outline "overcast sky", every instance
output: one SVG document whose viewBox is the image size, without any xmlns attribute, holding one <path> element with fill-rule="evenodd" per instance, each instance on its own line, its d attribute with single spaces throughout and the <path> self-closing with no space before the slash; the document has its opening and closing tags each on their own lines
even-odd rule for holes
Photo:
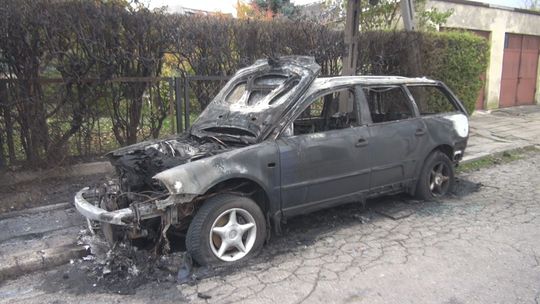
<svg viewBox="0 0 540 304">
<path fill-rule="evenodd" d="M 182 7 L 212 11 L 219 11 L 235 15 L 236 12 L 235 7 L 237 0 L 199 0 L 195 1 L 191 0 L 143 0 L 143 2 L 149 3 L 151 8 L 164 6 L 168 6 L 173 10 L 177 7 Z M 524 0 L 478 0 L 478 2 L 482 2 L 513 7 L 522 7 Z M 300 5 L 316 2 L 321 2 L 321 0 L 292 0 L 295 4 Z"/>
</svg>

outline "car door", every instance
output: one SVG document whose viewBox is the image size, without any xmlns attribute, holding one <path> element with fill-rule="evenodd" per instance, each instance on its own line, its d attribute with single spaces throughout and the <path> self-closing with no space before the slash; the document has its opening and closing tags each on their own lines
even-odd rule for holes
<svg viewBox="0 0 540 304">
<path fill-rule="evenodd" d="M 294 131 L 288 136 L 281 136 L 277 141 L 280 153 L 282 210 L 285 216 L 289 216 L 315 210 L 346 201 L 358 200 L 369 187 L 369 171 L 367 147 L 369 133 L 366 126 L 361 126 L 356 105 L 348 114 L 336 112 L 339 95 L 345 93 L 356 102 L 354 91 L 348 89 L 338 92 L 331 92 L 323 96 L 317 96 L 304 112 L 296 118 L 293 125 Z"/>
<path fill-rule="evenodd" d="M 369 146 L 371 169 L 370 187 L 372 192 L 385 192 L 399 189 L 403 183 L 414 179 L 415 166 L 420 160 L 427 135 L 425 123 L 417 116 L 414 106 L 405 90 L 400 86 L 387 86 L 373 86 L 365 87 L 360 91 L 364 94 L 359 97 L 367 105 L 371 120 L 368 126 L 370 139 Z"/>
</svg>

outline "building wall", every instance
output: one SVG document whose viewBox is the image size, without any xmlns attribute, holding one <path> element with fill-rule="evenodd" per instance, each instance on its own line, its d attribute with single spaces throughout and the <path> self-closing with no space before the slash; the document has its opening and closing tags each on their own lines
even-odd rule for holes
<svg viewBox="0 0 540 304">
<path fill-rule="evenodd" d="M 445 26 L 452 28 L 457 28 L 487 31 L 491 32 L 490 37 L 490 58 L 486 75 L 485 98 L 487 109 L 499 108 L 500 85 L 502 70 L 505 39 L 505 34 L 510 33 L 540 36 L 540 14 L 523 10 L 502 7 L 462 0 L 430 0 L 427 4 L 428 9 L 430 7 L 436 8 L 441 11 L 446 11 L 452 9 L 454 12 L 449 18 Z M 535 100 L 538 105 L 540 98 L 540 77 L 537 77 L 536 95 Z M 540 67 L 537 75 L 540 75 Z"/>
</svg>

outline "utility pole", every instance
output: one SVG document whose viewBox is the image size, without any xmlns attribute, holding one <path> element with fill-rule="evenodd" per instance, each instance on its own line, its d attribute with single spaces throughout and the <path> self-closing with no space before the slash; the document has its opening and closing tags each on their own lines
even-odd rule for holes
<svg viewBox="0 0 540 304">
<path fill-rule="evenodd" d="M 414 13 L 414 0 L 401 0 L 400 3 L 402 16 L 405 30 L 409 32 L 416 30 L 415 18 Z M 411 69 L 409 72 L 410 76 L 420 76 L 421 66 L 421 59 L 419 53 L 419 47 L 416 40 L 408 39 L 408 46 L 407 46 L 409 50 L 408 54 L 409 60 L 412 64 L 410 65 Z"/>
<path fill-rule="evenodd" d="M 358 55 L 358 48 L 357 48 L 359 28 L 360 8 L 360 0 L 348 0 L 346 10 L 346 20 L 344 32 L 344 41 L 347 51 L 343 61 L 342 76 L 351 76 L 356 74 L 357 61 Z M 352 107 L 352 101 L 348 101 L 348 95 L 344 94 L 341 94 L 339 104 L 339 112 L 350 112 L 350 108 Z"/>
<path fill-rule="evenodd" d="M 352 76 L 356 74 L 358 55 L 358 48 L 359 24 L 361 8 L 361 0 L 347 0 L 346 13 L 346 20 L 344 32 L 344 41 L 346 49 L 346 54 L 343 59 L 342 76 Z M 405 30 L 410 31 L 414 31 L 416 28 L 414 20 L 414 0 L 401 0 L 400 3 L 402 16 L 404 21 Z M 412 46 L 409 59 L 414 61 L 412 74 L 418 74 L 419 68 L 419 59 L 417 46 Z M 348 96 L 342 95 L 339 100 L 339 112 L 350 112 L 352 109 L 352 101 L 348 100 Z M 379 1 L 377 0 L 369 0 L 369 5 L 377 5 Z"/>
<path fill-rule="evenodd" d="M 406 31 L 412 31 L 416 30 L 416 28 L 414 16 L 414 4 L 413 0 L 401 0 L 400 2 L 402 18 L 403 18 L 404 26 Z"/>
<path fill-rule="evenodd" d="M 346 17 L 345 29 L 344 34 L 344 39 L 345 45 L 347 49 L 346 57 L 344 57 L 342 75 L 350 76 L 351 75 L 355 75 L 356 71 L 356 66 L 358 54 L 357 53 L 357 41 L 359 30 L 360 1 L 361 0 L 348 0 L 347 4 Z"/>
</svg>

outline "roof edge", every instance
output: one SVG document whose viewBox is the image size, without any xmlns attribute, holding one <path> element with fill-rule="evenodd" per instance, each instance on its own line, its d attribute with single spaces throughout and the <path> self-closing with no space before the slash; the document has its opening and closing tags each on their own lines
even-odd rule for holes
<svg viewBox="0 0 540 304">
<path fill-rule="evenodd" d="M 490 4 L 488 3 L 480 2 L 465 0 L 432 0 L 430 1 L 437 2 L 444 2 L 458 4 L 473 6 L 489 8 L 510 11 L 520 13 L 540 16 L 540 11 L 536 11 L 527 9 L 510 7 L 501 5 Z"/>
</svg>

